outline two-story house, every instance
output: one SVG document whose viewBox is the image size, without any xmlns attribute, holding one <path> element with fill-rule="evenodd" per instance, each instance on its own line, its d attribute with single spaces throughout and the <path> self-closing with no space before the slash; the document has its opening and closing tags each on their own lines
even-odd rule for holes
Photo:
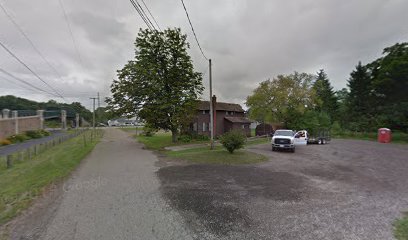
<svg viewBox="0 0 408 240">
<path fill-rule="evenodd" d="M 217 102 L 215 96 L 213 96 L 213 100 L 214 108 L 213 106 L 214 118 L 214 136 L 219 136 L 233 129 L 237 129 L 243 131 L 247 137 L 251 135 L 250 127 L 251 121 L 245 116 L 245 112 L 242 107 L 238 104 L 231 103 Z M 193 121 L 191 125 L 191 130 L 198 134 L 206 135 L 210 136 L 210 101 L 200 101 L 199 106 L 198 104 L 197 114 Z"/>
</svg>

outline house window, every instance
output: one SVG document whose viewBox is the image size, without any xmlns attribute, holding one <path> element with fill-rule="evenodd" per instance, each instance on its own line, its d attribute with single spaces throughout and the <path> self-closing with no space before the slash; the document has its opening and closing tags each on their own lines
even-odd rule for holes
<svg viewBox="0 0 408 240">
<path fill-rule="evenodd" d="M 203 109 L 202 114 L 205 115 L 206 113 L 205 109 L 204 111 Z"/>
<path fill-rule="evenodd" d="M 229 113 L 230 112 L 226 111 L 226 115 L 229 115 Z"/>
<path fill-rule="evenodd" d="M 242 129 L 245 129 L 245 125 L 242 125 Z"/>
<path fill-rule="evenodd" d="M 203 122 L 203 129 L 202 127 L 203 130 L 201 131 L 205 132 L 206 130 L 206 124 L 207 123 Z"/>
<path fill-rule="evenodd" d="M 193 131 L 197 132 L 197 123 L 194 123 L 193 126 Z"/>
<path fill-rule="evenodd" d="M 231 112 L 231 115 L 234 115 L 234 112 Z"/>
</svg>

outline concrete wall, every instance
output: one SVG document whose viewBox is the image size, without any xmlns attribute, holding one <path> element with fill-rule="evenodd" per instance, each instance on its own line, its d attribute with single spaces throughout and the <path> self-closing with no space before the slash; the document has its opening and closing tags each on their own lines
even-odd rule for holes
<svg viewBox="0 0 408 240">
<path fill-rule="evenodd" d="M 43 129 L 43 111 L 41 110 L 37 111 L 37 115 L 35 116 L 22 117 L 18 117 L 17 111 L 13 111 L 11 116 L 11 118 L 9 114 L 9 110 L 3 110 L 0 118 L 0 139 L 4 139 L 12 135 L 22 133 L 26 131 Z"/>
</svg>

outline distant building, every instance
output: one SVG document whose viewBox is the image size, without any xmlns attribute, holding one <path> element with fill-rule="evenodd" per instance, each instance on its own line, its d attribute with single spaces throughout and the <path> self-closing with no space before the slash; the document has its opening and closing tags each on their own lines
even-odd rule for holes
<svg viewBox="0 0 408 240">
<path fill-rule="evenodd" d="M 213 110 L 216 121 L 214 123 L 214 136 L 219 136 L 233 129 L 241 130 L 246 136 L 250 136 L 251 134 L 250 126 L 251 122 L 245 115 L 245 111 L 243 109 L 239 104 L 219 102 L 216 102 L 216 98 L 217 97 L 213 96 L 213 102 L 214 106 Z M 197 113 L 191 125 L 191 130 L 198 134 L 206 135 L 210 136 L 210 101 L 200 101 L 198 106 Z"/>
<path fill-rule="evenodd" d="M 130 119 L 123 118 L 119 118 L 117 119 L 113 119 L 108 121 L 108 125 L 111 126 L 133 126 L 135 125 L 135 121 Z"/>
</svg>

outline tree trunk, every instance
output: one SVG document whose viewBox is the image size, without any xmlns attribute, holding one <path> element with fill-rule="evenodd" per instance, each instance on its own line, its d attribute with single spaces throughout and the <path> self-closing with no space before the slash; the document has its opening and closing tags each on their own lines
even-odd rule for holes
<svg viewBox="0 0 408 240">
<path fill-rule="evenodd" d="M 175 143 L 176 143 L 178 139 L 176 138 L 178 138 L 178 134 L 177 130 L 171 130 L 172 136 L 172 142 Z"/>
</svg>

